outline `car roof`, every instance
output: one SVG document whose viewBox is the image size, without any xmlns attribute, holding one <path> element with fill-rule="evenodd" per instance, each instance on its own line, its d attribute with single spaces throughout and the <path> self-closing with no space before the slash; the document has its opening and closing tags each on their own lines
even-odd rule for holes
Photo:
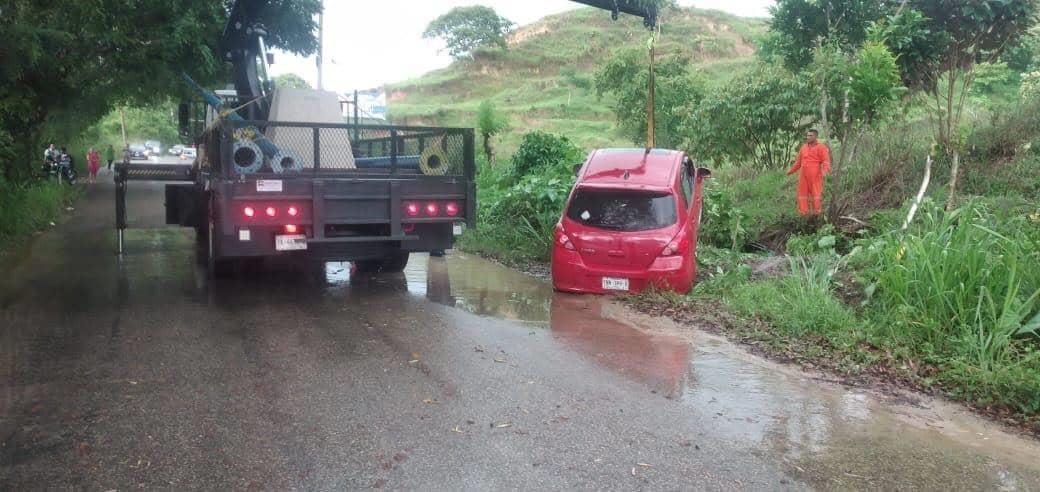
<svg viewBox="0 0 1040 492">
<path fill-rule="evenodd" d="M 592 151 L 578 176 L 578 185 L 604 186 L 628 188 L 633 187 L 667 189 L 674 183 L 676 174 L 684 154 L 680 151 L 664 149 L 651 149 L 648 154 L 644 148 L 609 148 Z"/>
</svg>

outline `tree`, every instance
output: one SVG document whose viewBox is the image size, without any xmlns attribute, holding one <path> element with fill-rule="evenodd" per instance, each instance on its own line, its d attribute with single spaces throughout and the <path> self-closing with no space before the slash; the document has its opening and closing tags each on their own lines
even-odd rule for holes
<svg viewBox="0 0 1040 492">
<path fill-rule="evenodd" d="M 649 77 L 647 52 L 637 49 L 618 50 L 597 72 L 593 81 L 599 97 L 610 96 L 612 101 L 611 106 L 617 118 L 618 126 L 624 136 L 639 144 L 644 144 L 646 139 Z M 703 98 L 705 84 L 703 79 L 690 73 L 688 59 L 677 53 L 655 61 L 654 107 L 655 119 L 655 146 L 675 149 L 682 141 L 682 130 L 683 120 L 688 109 L 693 107 Z"/>
<path fill-rule="evenodd" d="M 843 185 L 842 178 L 849 165 L 853 162 L 856 151 L 866 132 L 884 119 L 885 115 L 890 114 L 902 95 L 908 90 L 903 86 L 895 56 L 880 42 L 868 42 L 851 54 L 844 54 L 838 46 L 828 45 L 818 50 L 813 66 L 812 78 L 821 85 L 825 106 L 823 114 L 836 115 L 831 127 L 834 139 L 837 143 L 837 152 L 832 148 L 832 180 L 839 188 Z M 830 201 L 829 214 L 833 220 L 842 212 L 845 194 L 835 193 Z"/>
<path fill-rule="evenodd" d="M 779 169 L 788 165 L 793 157 L 796 143 L 801 140 L 801 135 L 813 122 L 814 110 L 811 98 L 805 96 L 812 89 L 807 79 L 789 72 L 781 67 L 762 63 L 749 73 L 737 77 L 725 85 L 707 94 L 701 102 L 689 110 L 683 124 L 684 145 L 694 156 L 721 164 L 743 165 L 758 163 L 765 168 Z"/>
<path fill-rule="evenodd" d="M 801 69 L 813 62 L 815 49 L 824 44 L 830 44 L 848 52 L 857 50 L 867 38 L 867 31 L 871 23 L 883 17 L 892 6 L 883 1 L 873 0 L 777 0 L 777 4 L 771 7 L 769 54 L 780 57 L 788 68 L 795 70 Z"/>
<path fill-rule="evenodd" d="M 10 178 L 28 174 L 29 159 L 37 157 L 41 138 L 50 126 L 64 133 L 87 127 L 116 105 L 149 105 L 187 92 L 179 74 L 184 69 L 203 84 L 215 81 L 222 72 L 222 64 L 214 52 L 228 13 L 223 2 L 200 2 L 193 0 L 159 0 L 148 2 L 128 0 L 101 0 L 90 2 L 59 0 L 44 2 L 14 0 L 4 3 L 0 35 L 4 42 L 0 49 L 0 126 L 8 131 L 19 159 L 3 162 L 5 175 Z M 316 46 L 313 16 L 319 9 L 319 0 L 274 0 L 259 19 L 268 34 L 266 40 L 270 46 L 302 54 L 312 52 Z M 58 135 L 69 139 L 75 135 Z"/>
<path fill-rule="evenodd" d="M 300 76 L 294 73 L 287 73 L 273 77 L 273 80 L 277 88 L 299 89 L 312 89 L 311 85 L 304 79 Z"/>
<path fill-rule="evenodd" d="M 946 208 L 951 209 L 955 206 L 960 157 L 958 132 L 966 101 L 975 77 L 975 69 L 979 63 L 996 61 L 1008 46 L 1014 46 L 1036 21 L 1038 5 L 1036 0 L 974 0 L 970 2 L 955 0 L 905 0 L 906 7 L 883 21 L 875 32 L 899 58 L 904 80 L 910 88 L 919 90 L 929 95 L 933 106 L 930 116 L 937 140 L 951 164 Z"/>
<path fill-rule="evenodd" d="M 489 165 L 495 166 L 496 162 L 496 156 L 494 150 L 492 141 L 493 137 L 508 127 L 508 120 L 505 115 L 498 112 L 490 100 L 483 100 L 478 108 L 477 121 L 477 126 L 482 136 L 484 153 Z"/>
<path fill-rule="evenodd" d="M 444 40 L 450 55 L 454 58 L 461 58 L 471 53 L 474 49 L 482 47 L 493 47 L 506 48 L 505 36 L 511 29 L 514 24 L 510 21 L 498 15 L 492 8 L 484 6 L 455 7 L 431 22 L 423 33 L 424 38 L 440 38 Z"/>
</svg>

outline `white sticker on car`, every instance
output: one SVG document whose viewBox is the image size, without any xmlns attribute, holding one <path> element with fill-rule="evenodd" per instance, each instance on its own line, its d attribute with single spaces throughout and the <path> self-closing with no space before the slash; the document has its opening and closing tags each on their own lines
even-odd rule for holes
<svg viewBox="0 0 1040 492">
<path fill-rule="evenodd" d="M 256 180 L 256 192 L 283 192 L 283 184 L 282 180 Z"/>
</svg>

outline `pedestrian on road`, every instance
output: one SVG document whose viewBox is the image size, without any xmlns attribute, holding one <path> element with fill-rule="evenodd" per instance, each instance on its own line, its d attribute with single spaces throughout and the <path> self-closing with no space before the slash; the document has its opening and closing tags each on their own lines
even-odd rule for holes
<svg viewBox="0 0 1040 492">
<path fill-rule="evenodd" d="M 86 157 L 88 174 L 89 178 L 88 183 L 92 184 L 96 182 L 96 178 L 99 167 L 99 153 L 92 147 L 90 147 L 87 153 Z"/>
<path fill-rule="evenodd" d="M 823 184 L 823 177 L 829 173 L 831 161 L 828 148 L 825 144 L 818 142 L 818 130 L 812 129 L 806 133 L 805 142 L 800 148 L 792 167 L 788 170 L 787 175 L 799 172 L 796 196 L 797 206 L 801 215 L 817 215 L 821 213 Z"/>
<path fill-rule="evenodd" d="M 108 144 L 105 150 L 105 158 L 107 161 L 107 170 L 111 171 L 114 159 L 114 149 L 112 144 Z"/>
</svg>

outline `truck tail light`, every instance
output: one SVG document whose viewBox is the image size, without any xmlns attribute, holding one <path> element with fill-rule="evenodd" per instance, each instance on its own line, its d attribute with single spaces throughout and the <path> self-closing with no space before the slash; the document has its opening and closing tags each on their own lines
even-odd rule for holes
<svg viewBox="0 0 1040 492">
<path fill-rule="evenodd" d="M 287 209 L 287 214 L 291 217 L 297 217 L 299 214 L 299 209 L 295 206 L 289 206 Z"/>
<path fill-rule="evenodd" d="M 425 207 L 425 211 L 426 215 L 433 217 L 439 215 L 440 207 L 436 202 L 428 202 Z"/>
<path fill-rule="evenodd" d="M 457 202 L 448 202 L 445 206 L 445 214 L 451 217 L 456 217 L 459 213 L 459 206 Z"/>
<path fill-rule="evenodd" d="M 253 218 L 256 214 L 256 213 L 255 209 L 251 206 L 245 206 L 242 211 L 244 216 L 247 218 Z"/>
<path fill-rule="evenodd" d="M 276 217 L 277 215 L 277 210 L 276 208 L 272 206 L 268 206 L 265 210 L 265 214 L 269 217 Z"/>
<path fill-rule="evenodd" d="M 299 230 L 298 226 L 291 224 L 285 226 L 285 232 L 288 234 L 295 234 L 299 232 Z"/>
<path fill-rule="evenodd" d="M 410 217 L 415 217 L 419 215 L 420 211 L 420 205 L 415 202 L 407 202 L 405 205 L 405 213 Z"/>
</svg>

